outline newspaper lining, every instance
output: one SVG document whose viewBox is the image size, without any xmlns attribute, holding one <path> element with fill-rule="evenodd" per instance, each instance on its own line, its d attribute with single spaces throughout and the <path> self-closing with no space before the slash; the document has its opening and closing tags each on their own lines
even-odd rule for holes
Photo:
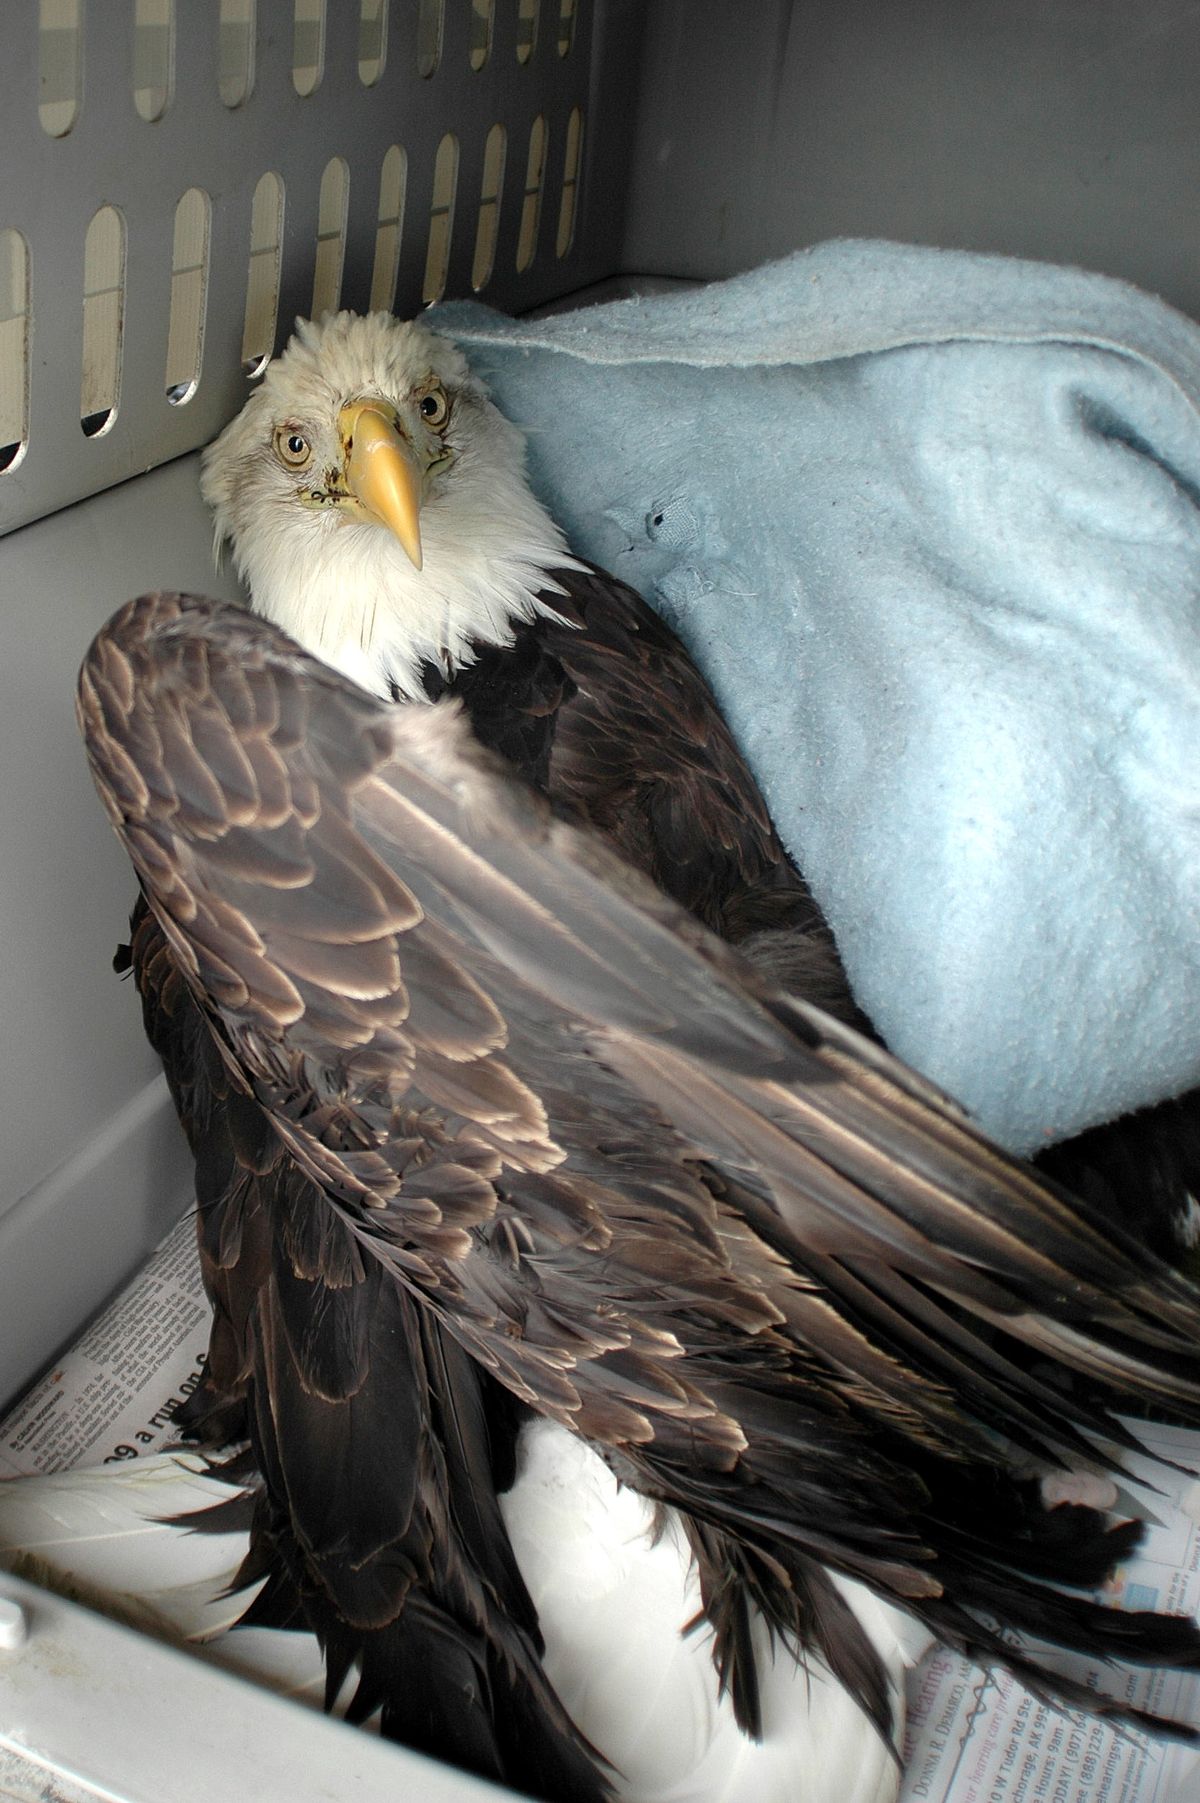
<svg viewBox="0 0 1200 1803">
<path fill-rule="evenodd" d="M 1200 1751 L 1177 1742 L 1113 1727 L 1097 1718 L 1071 1715 L 1038 1700 L 1007 1671 L 985 1672 L 945 1648 L 938 1648 L 910 1675 L 900 1803 L 1195 1803 L 1200 1796 Z M 0 1420 L 0 1479 L 125 1460 L 159 1448 L 173 1439 L 172 1411 L 198 1384 L 210 1321 L 196 1255 L 194 1222 L 190 1214 L 174 1228 L 131 1284 L 91 1325 L 65 1356 Z M 1200 1482 L 1131 1457 L 1130 1469 L 1156 1487 L 1144 1495 L 1152 1520 L 1141 1551 L 1106 1585 L 1105 1598 L 1126 1608 L 1170 1610 L 1200 1616 Z M 1110 1667 L 1052 1651 L 1045 1661 L 1099 1690 L 1200 1727 L 1200 1675 Z M 1182 1465 L 1200 1469 L 1200 1432 L 1132 1422 L 1147 1447 Z"/>
<path fill-rule="evenodd" d="M 209 1332 L 210 1310 L 200 1278 L 194 1218 L 189 1212 L 166 1237 L 127 1288 L 102 1311 L 58 1363 L 30 1388 L 0 1423 L 0 1478 L 41 1474 L 126 1459 L 160 1448 L 178 1436 L 172 1424 L 172 1412 L 198 1384 Z"/>
</svg>

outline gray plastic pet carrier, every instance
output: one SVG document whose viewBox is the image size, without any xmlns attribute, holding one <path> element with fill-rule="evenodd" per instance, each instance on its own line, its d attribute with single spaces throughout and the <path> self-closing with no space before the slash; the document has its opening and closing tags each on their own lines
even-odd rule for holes
<svg viewBox="0 0 1200 1803">
<path fill-rule="evenodd" d="M 111 972 L 134 882 L 93 794 L 73 718 L 74 676 L 89 638 L 120 602 L 155 586 L 236 594 L 232 573 L 214 571 L 196 453 L 232 415 L 294 319 L 340 305 L 413 313 L 442 296 L 471 296 L 514 314 L 634 278 L 716 278 L 831 235 L 875 236 L 1044 257 L 1124 276 L 1200 314 L 1200 10 L 1169 0 L 1048 6 L 1033 0 L 46 0 L 6 0 L 0 20 L 0 647 L 0 1044 L 0 1400 L 13 1397 L 56 1359 L 189 1205 L 189 1163 L 132 995 Z M 478 1787 L 283 1703 L 8 1580 L 39 1629 L 19 1652 L 20 1617 L 0 1617 L 0 1715 L 13 1716 L 8 1680 L 51 1647 L 20 1695 L 22 1743 L 113 1797 L 469 1796 Z M 180 1731 L 180 1671 L 187 1673 L 187 1735 Z"/>
</svg>

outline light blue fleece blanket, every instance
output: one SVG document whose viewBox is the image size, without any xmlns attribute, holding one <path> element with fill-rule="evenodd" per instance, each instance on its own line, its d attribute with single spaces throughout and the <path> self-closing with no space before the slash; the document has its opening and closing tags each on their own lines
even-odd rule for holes
<svg viewBox="0 0 1200 1803">
<path fill-rule="evenodd" d="M 779 828 L 828 915 L 860 1001 L 892 1048 L 953 1093 L 1004 1143 L 1023 1152 L 1200 1080 L 1200 327 L 1127 285 L 1074 270 L 882 243 L 830 242 L 722 284 L 517 323 L 468 302 L 438 308 L 430 322 L 458 339 L 506 412 L 528 429 L 532 478 L 578 550 L 635 585 L 680 633 L 708 677 L 760 780 Z"/>
</svg>

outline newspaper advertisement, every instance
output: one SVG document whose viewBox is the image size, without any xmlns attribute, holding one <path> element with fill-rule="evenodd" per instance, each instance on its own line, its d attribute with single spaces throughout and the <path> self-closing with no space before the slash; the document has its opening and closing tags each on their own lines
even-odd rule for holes
<svg viewBox="0 0 1200 1803">
<path fill-rule="evenodd" d="M 1005 1670 L 986 1671 L 939 1647 L 910 1676 L 900 1803 L 1199 1803 L 1200 1752 L 1186 1744 L 1065 1712 L 1036 1698 Z M 196 1257 L 194 1220 L 189 1216 L 178 1224 L 132 1283 L 0 1422 L 0 1479 L 120 1461 L 154 1450 L 173 1439 L 172 1411 L 198 1384 L 210 1319 Z M 1150 1522 L 1140 1552 L 1110 1578 L 1104 1597 L 1118 1606 L 1200 1614 L 1200 1481 L 1130 1458 L 1130 1469 L 1155 1488 L 1136 1489 L 1138 1509 Z M 1044 1659 L 1090 1686 L 1174 1719 L 1200 1726 L 1200 1675 L 1093 1665 L 1055 1650 Z M 1131 1424 L 1150 1449 L 1182 1466 L 1200 1470 L 1200 1432 L 1139 1422 Z"/>
</svg>

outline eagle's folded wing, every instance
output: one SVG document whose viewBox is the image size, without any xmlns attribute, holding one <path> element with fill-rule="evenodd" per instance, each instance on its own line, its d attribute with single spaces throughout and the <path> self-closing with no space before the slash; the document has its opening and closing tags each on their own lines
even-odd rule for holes
<svg viewBox="0 0 1200 1803">
<path fill-rule="evenodd" d="M 961 1613 L 939 1601 L 973 1537 L 985 1576 L 972 1600 L 1037 1591 L 1018 1621 L 1084 1640 L 1109 1611 L 1058 1604 L 1042 1580 L 1094 1584 L 1120 1546 L 1062 1545 L 1053 1571 L 1042 1548 L 982 1506 L 970 1476 L 1016 1446 L 1059 1460 L 1122 1436 L 1110 1410 L 1136 1397 L 1200 1420 L 1200 1297 L 1020 1163 L 998 1152 L 942 1097 L 874 1045 L 778 991 L 597 841 L 553 813 L 475 744 L 453 706 L 391 708 L 316 662 L 270 625 L 228 606 L 163 594 L 129 604 L 94 642 L 80 681 L 80 713 L 95 779 L 183 973 L 208 1016 L 232 1079 L 264 1106 L 283 1141 L 374 1254 L 482 1364 L 533 1406 L 607 1448 L 638 1485 L 762 1549 L 781 1542 L 924 1605 L 940 1631 L 961 1635 Z M 1124 1617 L 1129 1655 L 1190 1661 L 1197 1653 L 1190 1626 Z"/>
</svg>

